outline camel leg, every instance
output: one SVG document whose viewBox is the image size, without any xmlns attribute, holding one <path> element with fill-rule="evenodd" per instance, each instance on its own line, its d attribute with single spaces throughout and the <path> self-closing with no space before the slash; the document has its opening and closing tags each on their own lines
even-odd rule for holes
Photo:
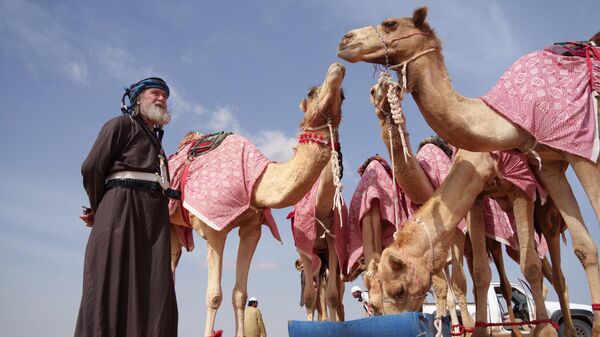
<svg viewBox="0 0 600 337">
<path fill-rule="evenodd" d="M 182 244 L 181 244 L 175 228 L 176 225 L 171 224 L 170 234 L 171 248 L 171 263 L 172 275 L 175 282 L 176 270 L 179 261 L 182 254 Z"/>
<path fill-rule="evenodd" d="M 542 291 L 542 281 L 541 260 L 535 248 L 533 217 L 533 204 L 523 192 L 516 188 L 509 194 L 509 198 L 512 202 L 520 249 L 520 261 L 521 271 L 530 285 L 533 299 L 535 303 L 536 315 L 536 319 L 541 320 L 549 319 Z M 553 337 L 557 336 L 556 330 L 549 323 L 537 324 L 532 336 L 546 336 Z"/>
<path fill-rule="evenodd" d="M 564 174 L 564 168 L 560 164 L 552 163 L 547 163 L 542 168 L 540 176 L 566 224 L 571 236 L 574 252 L 585 270 L 588 282 L 592 303 L 600 303 L 600 272 L 598 262 L 598 249 L 584 223 L 582 215 L 572 190 Z M 586 166 L 582 161 L 577 164 L 572 163 L 574 170 L 577 165 L 576 172 L 585 189 L 584 181 L 589 184 L 588 178 L 584 177 L 583 170 Z M 595 314 L 592 332 L 592 337 L 600 337 L 600 313 L 596 311 Z M 598 205 L 593 205 L 598 219 Z"/>
<path fill-rule="evenodd" d="M 563 220 L 550 197 L 544 206 L 536 204 L 536 220 L 540 229 L 548 244 L 548 249 L 552 263 L 551 268 L 551 282 L 558 296 L 562 312 L 570 312 L 568 296 L 568 288 L 561 268 L 560 243 L 560 236 L 563 225 Z M 573 324 L 571 315 L 563 315 L 563 336 L 568 337 L 575 337 L 576 333 Z"/>
<path fill-rule="evenodd" d="M 314 284 L 314 270 L 312 264 L 311 258 L 306 256 L 301 253 L 300 256 L 301 257 L 304 270 L 305 285 L 304 288 L 304 302 L 307 315 L 307 320 L 312 322 L 317 299 L 316 291 Z"/>
<path fill-rule="evenodd" d="M 235 314 L 236 326 L 236 336 L 245 336 L 244 329 L 244 318 L 245 306 L 247 299 L 247 287 L 249 270 L 253 256 L 261 235 L 261 221 L 260 214 L 255 215 L 246 222 L 240 224 L 239 229 L 239 235 L 240 239 L 236 265 L 236 281 L 232 295 L 232 303 Z"/>
<path fill-rule="evenodd" d="M 333 321 L 337 321 L 337 309 L 339 306 L 340 300 L 337 287 L 339 276 L 339 270 L 337 253 L 335 249 L 335 243 L 333 238 L 329 236 L 326 237 L 328 252 L 328 267 L 329 273 L 326 288 L 325 295 L 329 317 Z"/>
<path fill-rule="evenodd" d="M 368 266 L 374 254 L 381 254 L 382 250 L 381 241 L 381 218 L 379 208 L 379 200 L 374 200 L 368 213 L 363 217 L 362 222 L 363 251 L 365 259 L 365 265 Z"/>
<path fill-rule="evenodd" d="M 345 321 L 345 309 L 343 303 L 343 297 L 345 289 L 345 285 L 341 278 L 342 277 L 338 277 L 337 282 L 338 298 L 340 299 L 339 304 L 337 307 L 337 315 L 338 321 Z"/>
<path fill-rule="evenodd" d="M 205 325 L 204 336 L 211 336 L 213 332 L 216 315 L 222 301 L 223 296 L 221 287 L 222 269 L 223 254 L 227 233 L 224 231 L 217 231 L 207 226 L 206 229 L 207 250 L 208 272 L 208 277 L 206 299 L 207 312 Z"/>
<path fill-rule="evenodd" d="M 600 160 L 596 163 L 572 154 L 562 153 L 574 170 L 586 193 L 595 212 L 598 221 L 600 221 Z"/>
<path fill-rule="evenodd" d="M 502 248 L 501 244 L 497 241 L 487 238 L 487 246 L 488 250 L 491 254 L 499 276 L 500 280 L 500 287 L 505 300 L 507 304 L 507 308 L 508 312 L 511 322 L 516 322 L 515 316 L 512 304 L 512 290 L 510 282 L 507 277 L 503 259 Z M 522 337 L 521 331 L 520 331 L 518 326 L 513 326 L 511 332 L 511 336 L 516 337 Z"/>
<path fill-rule="evenodd" d="M 319 280 L 318 284 L 316 288 L 316 294 L 317 298 L 316 301 L 317 321 L 329 321 L 329 314 L 327 310 L 326 295 L 326 286 L 329 278 L 328 271 L 322 267 L 319 273 Z M 323 267 L 323 260 L 322 265 Z"/>
<path fill-rule="evenodd" d="M 466 236 L 457 228 L 455 236 L 455 240 L 452 246 L 452 274 L 451 279 L 453 292 L 458 302 L 461 314 L 462 324 L 467 328 L 473 328 L 474 324 L 471 315 L 468 310 L 466 296 L 467 285 L 464 270 L 463 263 L 465 251 L 465 246 Z M 453 317 L 452 325 L 459 324 L 458 320 Z"/>
<path fill-rule="evenodd" d="M 448 284 L 443 274 L 443 269 L 440 269 L 439 271 L 432 274 L 431 279 L 432 284 L 436 299 L 436 319 L 441 317 L 446 316 L 447 303 L 448 289 Z"/>
<path fill-rule="evenodd" d="M 457 324 L 459 324 L 458 316 L 456 310 L 456 299 L 453 291 L 448 291 L 447 294 L 447 304 L 451 319 L 451 323 L 453 326 Z M 449 269 L 447 265 L 445 268 L 446 276 L 449 272 Z"/>
<path fill-rule="evenodd" d="M 556 292 L 563 312 L 570 312 L 568 289 L 561 267 L 560 244 L 560 233 L 547 240 L 549 249 L 550 257 L 552 261 L 552 282 Z M 563 336 L 568 337 L 576 337 L 576 333 L 571 315 L 563 315 Z"/>
<path fill-rule="evenodd" d="M 485 228 L 483 218 L 482 201 L 477 198 L 467 216 L 468 222 L 468 229 L 470 238 L 473 257 L 472 266 L 472 277 L 475 294 L 476 314 L 476 322 L 487 323 L 487 295 L 491 280 L 491 272 L 487 257 L 485 233 Z M 487 329 L 484 327 L 476 327 L 473 334 L 474 337 L 481 337 L 487 335 Z"/>
</svg>

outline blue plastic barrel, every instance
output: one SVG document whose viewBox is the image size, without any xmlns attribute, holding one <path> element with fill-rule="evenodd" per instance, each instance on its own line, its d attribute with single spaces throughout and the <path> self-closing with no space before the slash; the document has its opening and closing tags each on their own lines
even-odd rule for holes
<svg viewBox="0 0 600 337">
<path fill-rule="evenodd" d="M 342 322 L 295 321 L 288 321 L 288 329 L 289 337 L 435 337 L 436 331 L 434 324 L 434 316 L 430 314 L 425 314 L 417 312 L 410 312 L 399 314 L 370 317 L 354 320 Z M 449 320 L 445 317 L 442 321 L 442 335 L 445 337 L 450 337 L 450 333 Z"/>
</svg>

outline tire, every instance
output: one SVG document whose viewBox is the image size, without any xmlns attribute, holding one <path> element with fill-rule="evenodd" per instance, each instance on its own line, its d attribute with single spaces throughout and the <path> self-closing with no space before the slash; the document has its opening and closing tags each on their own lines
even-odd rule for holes
<svg viewBox="0 0 600 337">
<path fill-rule="evenodd" d="M 578 319 L 573 319 L 573 323 L 577 337 L 592 337 L 592 328 L 589 324 L 582 320 Z M 560 333 L 561 337 L 563 335 L 562 332 L 563 330 L 564 332 L 564 328 L 562 323 L 561 322 Z"/>
</svg>

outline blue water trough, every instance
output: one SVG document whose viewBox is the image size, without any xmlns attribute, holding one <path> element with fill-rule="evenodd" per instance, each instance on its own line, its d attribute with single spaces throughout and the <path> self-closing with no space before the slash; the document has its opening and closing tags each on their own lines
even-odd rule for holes
<svg viewBox="0 0 600 337">
<path fill-rule="evenodd" d="M 408 313 L 370 317 L 354 320 L 342 322 L 294 321 L 288 321 L 288 329 L 289 337 L 435 337 L 437 331 L 434 326 L 434 316 L 430 314 L 425 314 L 417 312 L 410 312 Z M 445 317 L 442 321 L 442 336 L 446 337 L 450 337 L 450 329 L 449 320 Z"/>
</svg>

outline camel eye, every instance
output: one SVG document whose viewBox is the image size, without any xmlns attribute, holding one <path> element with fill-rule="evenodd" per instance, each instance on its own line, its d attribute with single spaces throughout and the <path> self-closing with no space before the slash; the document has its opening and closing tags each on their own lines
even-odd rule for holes
<svg viewBox="0 0 600 337">
<path fill-rule="evenodd" d="M 387 20 L 382 23 L 382 27 L 386 29 L 387 30 L 391 30 L 395 28 L 397 24 L 397 22 L 393 20 Z"/>
<path fill-rule="evenodd" d="M 403 297 L 405 294 L 405 292 L 403 288 L 400 289 L 394 293 L 394 297 L 399 298 L 399 297 Z"/>
</svg>

